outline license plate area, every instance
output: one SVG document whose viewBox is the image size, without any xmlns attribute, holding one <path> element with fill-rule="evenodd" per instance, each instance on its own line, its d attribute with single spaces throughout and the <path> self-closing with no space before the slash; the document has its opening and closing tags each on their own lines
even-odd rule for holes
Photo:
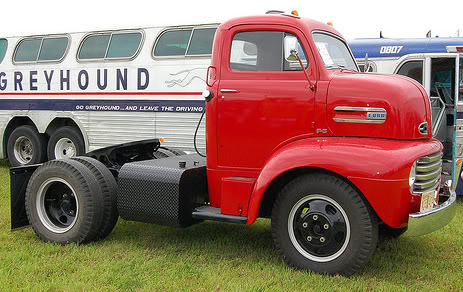
<svg viewBox="0 0 463 292">
<path fill-rule="evenodd" d="M 433 208 L 435 200 L 435 191 L 430 191 L 422 194 L 421 198 L 420 211 L 422 213 L 430 210 Z"/>
</svg>

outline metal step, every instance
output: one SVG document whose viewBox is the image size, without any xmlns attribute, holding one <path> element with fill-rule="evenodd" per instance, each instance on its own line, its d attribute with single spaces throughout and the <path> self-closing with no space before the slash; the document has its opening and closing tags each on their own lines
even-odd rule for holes
<svg viewBox="0 0 463 292">
<path fill-rule="evenodd" d="M 202 206 L 194 209 L 192 213 L 192 218 L 196 219 L 209 220 L 225 222 L 241 224 L 247 224 L 247 217 L 221 214 L 220 208 L 217 208 L 209 206 Z"/>
</svg>

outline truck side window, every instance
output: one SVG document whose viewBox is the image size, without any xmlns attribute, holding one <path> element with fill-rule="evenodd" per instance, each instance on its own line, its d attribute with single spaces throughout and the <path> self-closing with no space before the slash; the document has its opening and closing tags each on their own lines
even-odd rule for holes
<svg viewBox="0 0 463 292">
<path fill-rule="evenodd" d="M 418 82 L 423 85 L 423 62 L 421 61 L 408 61 L 401 66 L 397 73 L 397 74 L 407 76 L 411 78 L 416 80 Z"/>
<path fill-rule="evenodd" d="M 234 71 L 286 71 L 301 70 L 299 63 L 293 62 L 289 63 L 284 60 L 284 54 L 283 41 L 285 36 L 292 35 L 287 33 L 279 31 L 247 31 L 245 32 L 240 32 L 235 35 L 232 42 L 230 58 L 230 68 Z M 298 47 L 299 49 L 299 54 L 304 65 L 307 65 L 306 55 L 299 41 Z"/>
<path fill-rule="evenodd" d="M 0 64 L 1 64 L 5 56 L 8 44 L 7 40 L 5 39 L 0 39 Z"/>
</svg>

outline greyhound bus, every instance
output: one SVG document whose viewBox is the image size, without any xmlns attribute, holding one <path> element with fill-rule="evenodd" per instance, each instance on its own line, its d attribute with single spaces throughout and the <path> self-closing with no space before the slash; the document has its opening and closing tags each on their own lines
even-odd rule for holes
<svg viewBox="0 0 463 292">
<path fill-rule="evenodd" d="M 164 151 L 157 154 L 163 156 L 174 152 L 193 149 L 195 131 L 205 104 L 201 95 L 205 87 L 205 75 L 210 62 L 213 40 L 218 24 L 127 29 L 19 37 L 0 38 L 0 159 L 8 158 L 10 165 L 15 166 L 38 163 L 51 159 L 70 157 L 111 145 L 151 138 L 163 139 Z M 197 137 L 197 148 L 205 150 L 204 123 L 201 123 Z"/>
<path fill-rule="evenodd" d="M 432 130 L 433 136 L 440 140 L 444 145 L 443 170 L 449 174 L 453 173 L 453 166 L 456 158 L 463 158 L 463 44 L 463 38 L 457 37 L 450 38 L 392 39 L 387 38 L 369 39 L 360 39 L 349 41 L 349 45 L 359 65 L 363 71 L 404 75 L 416 80 L 426 91 L 431 100 L 432 122 Z M 459 195 L 463 195 L 463 186 L 460 182 L 456 191 Z"/>
</svg>

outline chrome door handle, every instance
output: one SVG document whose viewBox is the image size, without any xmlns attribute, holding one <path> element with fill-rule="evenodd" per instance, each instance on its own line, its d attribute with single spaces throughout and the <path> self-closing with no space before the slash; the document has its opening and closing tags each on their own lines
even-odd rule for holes
<svg viewBox="0 0 463 292">
<path fill-rule="evenodd" d="M 239 90 L 231 89 L 221 89 L 220 92 L 223 93 L 237 93 L 238 91 Z"/>
</svg>

